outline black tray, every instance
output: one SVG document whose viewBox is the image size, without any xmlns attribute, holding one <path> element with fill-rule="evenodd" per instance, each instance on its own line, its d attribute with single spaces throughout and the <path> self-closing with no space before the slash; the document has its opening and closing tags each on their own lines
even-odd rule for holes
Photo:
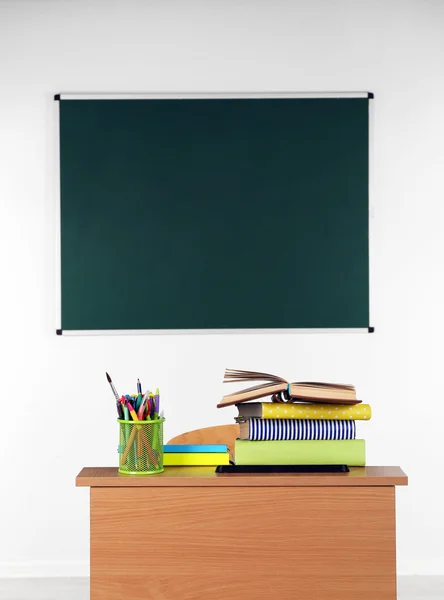
<svg viewBox="0 0 444 600">
<path fill-rule="evenodd" d="M 228 465 L 220 465 L 216 467 L 216 473 L 338 473 L 349 472 L 348 466 L 344 464 L 332 465 L 235 465 L 232 464 Z"/>
</svg>

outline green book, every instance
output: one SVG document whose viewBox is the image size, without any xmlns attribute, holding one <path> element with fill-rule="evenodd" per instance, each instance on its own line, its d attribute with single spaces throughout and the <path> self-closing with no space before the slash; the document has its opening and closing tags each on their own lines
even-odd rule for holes
<svg viewBox="0 0 444 600">
<path fill-rule="evenodd" d="M 235 459 L 236 465 L 316 465 L 345 464 L 349 466 L 365 466 L 365 440 L 314 440 L 258 441 L 236 439 L 235 444 Z"/>
</svg>

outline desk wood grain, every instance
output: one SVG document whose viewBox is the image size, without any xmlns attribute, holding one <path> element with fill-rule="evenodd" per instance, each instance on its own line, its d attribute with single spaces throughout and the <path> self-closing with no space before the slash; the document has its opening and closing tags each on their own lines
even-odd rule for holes
<svg viewBox="0 0 444 600">
<path fill-rule="evenodd" d="M 204 488 L 162 486 L 134 487 L 92 487 L 91 492 L 91 600 L 198 600 L 206 598 L 213 600 L 371 600 L 396 600 L 395 519 L 395 490 L 394 486 L 370 487 L 342 487 L 265 486 L 260 487 L 240 486 Z M 177 476 L 176 486 L 185 480 Z"/>
<path fill-rule="evenodd" d="M 301 474 L 216 474 L 213 467 L 168 467 L 163 473 L 145 476 L 132 476 L 119 474 L 117 467 L 84 467 L 76 479 L 76 486 L 97 487 L 244 487 L 300 487 L 323 486 L 333 487 L 352 486 L 383 486 L 408 485 L 408 478 L 399 466 L 370 466 L 368 467 L 351 467 L 349 473 L 325 474 Z"/>
</svg>

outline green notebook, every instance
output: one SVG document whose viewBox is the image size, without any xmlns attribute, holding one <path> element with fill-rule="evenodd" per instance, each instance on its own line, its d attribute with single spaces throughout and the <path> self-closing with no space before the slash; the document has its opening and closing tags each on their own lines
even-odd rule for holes
<svg viewBox="0 0 444 600">
<path fill-rule="evenodd" d="M 365 466 L 365 440 L 320 440 L 256 441 L 236 439 L 235 444 L 235 459 L 236 465 L 318 465 L 345 464 L 349 466 Z"/>
</svg>

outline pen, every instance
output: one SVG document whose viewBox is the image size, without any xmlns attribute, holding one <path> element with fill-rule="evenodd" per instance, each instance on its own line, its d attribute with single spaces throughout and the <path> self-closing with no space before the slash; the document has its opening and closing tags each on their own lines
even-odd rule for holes
<svg viewBox="0 0 444 600">
<path fill-rule="evenodd" d="M 146 399 L 146 420 L 151 420 L 150 416 L 151 408 L 151 398 L 148 396 Z"/>
<path fill-rule="evenodd" d="M 134 429 L 137 430 L 137 436 L 135 444 L 135 457 L 137 461 L 138 466 L 141 466 L 142 454 L 142 427 L 138 425 L 139 426 L 134 426 Z M 131 403 L 132 402 L 127 401 L 128 409 L 134 422 L 138 422 L 139 419 Z"/>
<path fill-rule="evenodd" d="M 159 388 L 156 389 L 155 399 L 154 418 L 155 419 L 157 420 L 159 417 L 160 399 L 160 395 Z"/>
<path fill-rule="evenodd" d="M 156 407 L 155 394 L 154 394 L 150 392 L 150 415 L 151 419 L 154 419 L 154 415 Z"/>
<path fill-rule="evenodd" d="M 139 379 L 137 379 L 137 390 L 140 395 L 142 392 L 142 388 L 141 383 Z"/>
<path fill-rule="evenodd" d="M 112 390 L 115 397 L 118 402 L 119 400 L 119 396 L 115 387 L 109 374 L 106 371 L 106 376 Z"/>
<path fill-rule="evenodd" d="M 138 419 L 140 420 L 144 420 L 144 414 L 146 405 L 146 401 L 144 400 L 142 400 L 142 402 L 139 407 L 137 413 Z"/>
<path fill-rule="evenodd" d="M 145 420 L 149 420 L 149 414 L 150 410 L 149 401 L 150 393 L 151 393 L 148 389 L 144 394 L 142 402 L 144 404 L 145 412 L 146 410 Z"/>
<path fill-rule="evenodd" d="M 122 413 L 122 417 L 121 418 L 126 421 L 128 421 L 129 417 L 128 410 L 125 403 L 127 401 L 123 395 L 120 400 L 120 404 Z M 127 445 L 128 438 L 130 434 L 128 425 L 125 425 L 123 431 L 125 446 Z"/>
<path fill-rule="evenodd" d="M 124 416 L 123 411 L 122 405 L 120 401 L 121 400 L 117 401 L 116 400 L 116 405 L 119 419 L 123 419 Z"/>
</svg>

